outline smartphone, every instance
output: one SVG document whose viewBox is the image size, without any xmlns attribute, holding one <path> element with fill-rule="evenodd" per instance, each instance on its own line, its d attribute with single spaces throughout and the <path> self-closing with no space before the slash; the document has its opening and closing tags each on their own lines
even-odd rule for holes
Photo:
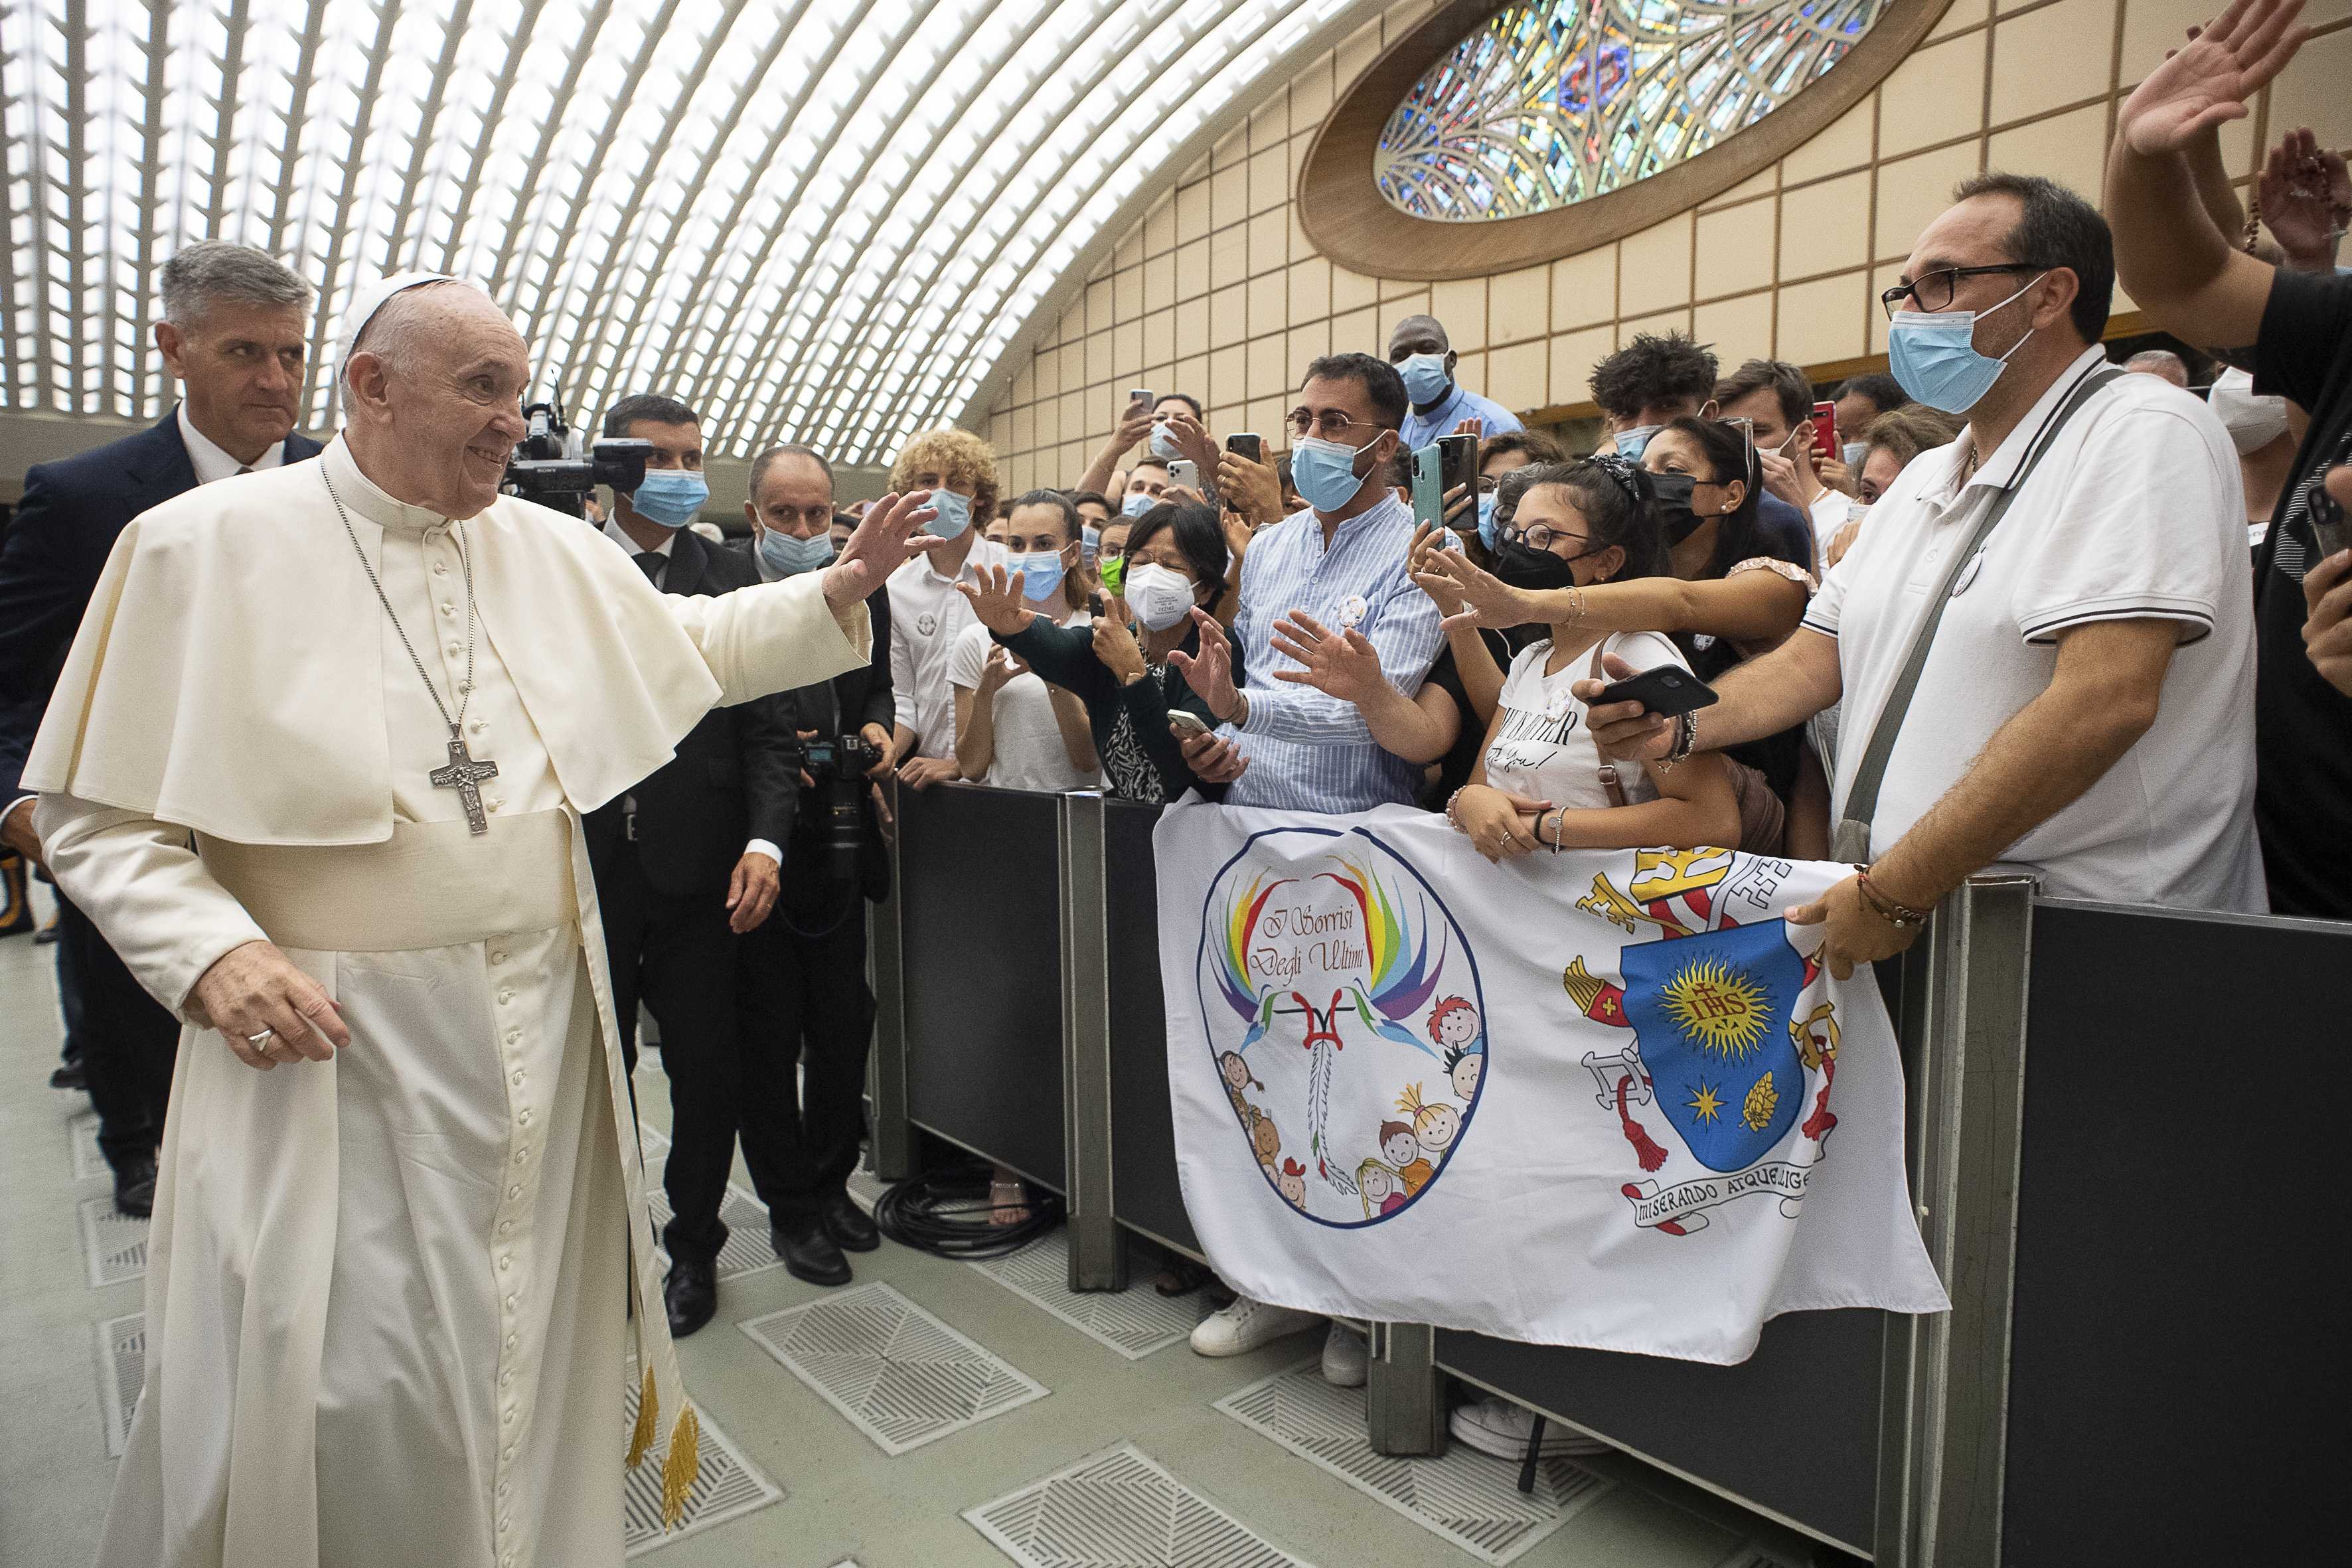
<svg viewBox="0 0 2352 1568">
<path fill-rule="evenodd" d="M 2352 545 L 2352 526 L 2348 526 L 2345 510 L 2322 486 L 2314 485 L 2309 497 L 2309 521 L 2319 550 L 2319 560 L 2329 558 Z"/>
<path fill-rule="evenodd" d="M 1184 709 L 1171 709 L 1168 713 L 1171 728 L 1185 739 L 1203 738 L 1212 732 L 1207 724 L 1195 714 Z"/>
<path fill-rule="evenodd" d="M 1841 450 L 1838 441 L 1835 420 L 1835 404 L 1831 402 L 1817 402 L 1812 408 L 1813 431 L 1811 447 L 1817 460 L 1832 460 L 1839 458 Z"/>
<path fill-rule="evenodd" d="M 1715 703 L 1718 700 L 1712 689 L 1689 671 L 1670 664 L 1647 669 L 1629 679 L 1608 685 L 1595 700 L 1595 705 L 1632 701 L 1640 703 L 1646 712 L 1670 716 L 1687 713 Z"/>
<path fill-rule="evenodd" d="M 1169 464 L 1171 483 L 1187 487 L 1197 491 L 1200 488 L 1200 477 L 1197 465 L 1192 460 L 1178 458 Z"/>
<path fill-rule="evenodd" d="M 1225 445 L 1228 451 L 1255 463 L 1264 463 L 1263 442 L 1259 434 L 1243 433 L 1228 437 Z"/>
<path fill-rule="evenodd" d="M 1475 484 L 1479 437 L 1473 434 L 1442 436 L 1435 443 L 1443 454 L 1440 482 L 1442 492 L 1450 492 L 1458 487 Z"/>
<path fill-rule="evenodd" d="M 1139 404 L 1151 405 L 1155 400 L 1152 391 L 1147 388 L 1131 388 L 1129 395 L 1130 405 Z"/>
<path fill-rule="evenodd" d="M 1444 491 L 1443 472 L 1445 455 L 1441 443 L 1413 450 L 1411 460 L 1411 491 L 1415 526 L 1442 526 L 1444 520 Z"/>
</svg>

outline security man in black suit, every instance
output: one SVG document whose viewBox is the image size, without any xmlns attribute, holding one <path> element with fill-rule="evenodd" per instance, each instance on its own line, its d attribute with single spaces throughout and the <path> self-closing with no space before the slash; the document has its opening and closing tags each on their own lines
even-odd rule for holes
<svg viewBox="0 0 2352 1568">
<path fill-rule="evenodd" d="M 635 1024 L 640 997 L 656 1020 L 674 1117 L 664 1184 L 673 1214 L 663 1233 L 671 1261 L 665 1302 L 673 1334 L 692 1334 L 716 1312 L 716 1259 L 730 1233 L 720 1217 L 739 1128 L 751 1154 L 766 1121 L 744 1103 L 740 1087 L 737 973 L 739 937 L 762 925 L 774 902 L 797 790 L 799 759 L 789 702 L 780 694 L 711 711 L 677 744 L 673 760 L 616 800 L 588 815 L 585 837 L 602 911 L 614 1001 L 630 1067 L 635 1065 Z M 708 542 L 688 527 L 706 500 L 698 416 L 683 402 L 641 395 L 616 403 L 604 421 L 606 437 L 645 438 L 654 445 L 645 484 L 633 495 L 616 493 L 604 531 L 630 552 L 657 588 L 675 595 L 719 595 L 760 582 L 748 557 Z"/>
<path fill-rule="evenodd" d="M 156 426 L 71 458 L 31 468 L 0 557 L 0 839 L 37 867 L 43 859 L 21 771 L 88 602 L 119 534 L 139 514 L 204 482 L 316 457 L 320 446 L 293 433 L 304 376 L 310 286 L 262 251 L 208 240 L 180 250 L 162 269 L 163 319 L 153 325 L 154 343 L 183 390 L 183 401 Z M 70 991 L 88 1090 L 100 1119 L 99 1144 L 113 1173 L 116 1206 L 126 1215 L 148 1215 L 179 1033 L 178 1020 L 141 987 L 93 924 L 60 893 L 58 966 L 61 991 Z"/>
<path fill-rule="evenodd" d="M 746 1143 L 746 1160 L 770 1209 L 773 1250 L 793 1275 L 819 1285 L 845 1285 L 853 1275 L 843 1251 L 872 1251 L 880 1244 L 874 1222 L 845 1193 L 864 1131 L 863 1093 L 875 1002 L 866 982 L 866 902 L 887 897 L 890 872 L 868 781 L 887 777 L 895 761 L 887 588 L 868 595 L 873 643 L 869 664 L 788 694 L 810 765 L 803 770 L 803 794 L 785 854 L 786 883 L 772 921 L 746 939 L 742 952 L 746 1100 L 772 1121 L 773 1137 Z M 754 461 L 747 512 L 753 525 L 752 558 L 766 581 L 825 566 L 838 549 L 830 465 L 813 448 L 791 444 L 762 452 Z M 827 804 L 855 795 L 857 814 L 855 853 L 842 854 L 830 844 Z M 879 759 L 830 773 L 814 760 L 845 736 L 857 736 Z"/>
</svg>

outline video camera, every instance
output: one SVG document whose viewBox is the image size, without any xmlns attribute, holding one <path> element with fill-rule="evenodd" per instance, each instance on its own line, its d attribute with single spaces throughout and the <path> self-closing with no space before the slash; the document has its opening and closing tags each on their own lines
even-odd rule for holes
<svg viewBox="0 0 2352 1568">
<path fill-rule="evenodd" d="M 654 447 L 648 440 L 604 437 L 589 447 L 583 434 L 566 426 L 560 404 L 551 400 L 528 405 L 523 411 L 530 431 L 514 450 L 500 487 L 504 492 L 585 519 L 585 501 L 597 485 L 606 485 L 620 492 L 632 493 L 642 484 Z"/>
<path fill-rule="evenodd" d="M 803 745 L 803 763 L 813 783 L 824 873 L 833 881 L 853 880 L 857 875 L 866 834 L 865 800 L 867 789 L 866 773 L 882 760 L 881 750 L 856 733 L 845 733 L 830 740 L 810 741 Z"/>
</svg>

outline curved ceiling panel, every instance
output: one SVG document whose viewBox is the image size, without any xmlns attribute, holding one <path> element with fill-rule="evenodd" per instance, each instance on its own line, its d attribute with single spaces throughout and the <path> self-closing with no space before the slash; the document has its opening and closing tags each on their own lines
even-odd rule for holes
<svg viewBox="0 0 2352 1568">
<path fill-rule="evenodd" d="M 1082 252 L 1185 145 L 1307 47 L 1326 47 L 1368 0 L 910 0 L 865 6 L 811 0 L 0 0 L 0 121 L 5 121 L 6 216 L 0 234 L 0 399 L 12 408 L 153 417 L 171 390 L 148 344 L 160 264 L 183 244 L 212 235 L 268 248 L 319 286 L 306 422 L 332 423 L 324 355 L 360 283 L 386 271 L 425 267 L 478 279 L 509 310 L 575 419 L 633 390 L 688 390 L 698 399 L 717 450 L 740 455 L 780 437 L 819 442 L 845 462 L 884 462 L 905 435 L 961 415 L 1012 339 Z"/>
</svg>

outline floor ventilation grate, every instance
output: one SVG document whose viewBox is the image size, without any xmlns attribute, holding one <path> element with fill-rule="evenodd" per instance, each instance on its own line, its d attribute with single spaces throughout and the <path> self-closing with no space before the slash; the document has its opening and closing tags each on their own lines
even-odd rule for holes
<svg viewBox="0 0 2352 1568">
<path fill-rule="evenodd" d="M 781 1267 L 770 1239 L 769 1215 L 754 1195 L 730 1184 L 721 1205 L 720 1216 L 730 1234 L 718 1257 L 717 1279 L 726 1280 Z M 667 1267 L 667 1251 L 659 1245 L 659 1237 L 673 1214 L 661 1181 L 670 1141 L 655 1128 L 642 1128 L 646 1165 L 646 1191 L 657 1247 Z"/>
<path fill-rule="evenodd" d="M 749 1464 L 704 1410 L 698 1406 L 699 1472 L 677 1526 L 666 1531 L 661 1525 L 660 1502 L 666 1442 L 625 1473 L 625 1552 L 631 1558 L 653 1552 L 692 1534 L 774 1503 L 784 1496 L 783 1489 Z M 634 1426 L 638 1405 L 637 1378 L 628 1380 L 625 1425 Z"/>
<path fill-rule="evenodd" d="M 1177 1479 L 1130 1444 L 1084 1459 L 1000 1499 L 966 1511 L 961 1517 L 1023 1568 L 1074 1568 L 1077 1564 L 1142 1568 L 1307 1568 L 1301 1560 L 1283 1551 Z"/>
<path fill-rule="evenodd" d="M 887 1453 L 901 1454 L 1047 1395 L 1048 1390 L 979 1344 L 958 1332 L 885 1283 L 877 1282 L 829 1293 L 816 1301 L 742 1322 L 738 1327 Z"/>
<path fill-rule="evenodd" d="M 119 1213 L 110 1194 L 83 1198 L 78 1208 L 89 1285 L 96 1289 L 144 1277 L 150 1220 Z"/>
<path fill-rule="evenodd" d="M 1364 1390 L 1336 1388 L 1323 1380 L 1314 1361 L 1247 1385 L 1215 1404 L 1214 1408 L 1328 1471 L 1488 1564 L 1512 1563 L 1610 1489 L 1612 1482 L 1562 1458 L 1547 1458 L 1540 1463 L 1532 1497 L 1517 1491 L 1517 1466 L 1454 1444 L 1442 1458 L 1397 1458 L 1374 1453 L 1366 1436 Z"/>
<path fill-rule="evenodd" d="M 130 1425 L 143 1384 L 145 1365 L 144 1314 L 141 1311 L 96 1324 L 100 1405 L 106 1429 L 106 1450 L 110 1458 L 119 1458 L 125 1450 Z"/>
<path fill-rule="evenodd" d="M 68 1124 L 72 1176 L 76 1183 L 109 1177 L 110 1173 L 98 1142 L 100 1121 L 95 1112 L 84 1112 L 74 1117 Z"/>
<path fill-rule="evenodd" d="M 1068 1289 L 1068 1237 L 1066 1229 L 1056 1228 L 1013 1255 L 973 1264 L 981 1272 L 1063 1321 L 1129 1360 L 1139 1360 L 1187 1338 L 1207 1311 L 1206 1297 L 1197 1290 L 1174 1299 L 1161 1297 L 1149 1284 L 1148 1266 L 1137 1268 L 1139 1259 L 1130 1257 L 1130 1275 L 1138 1280 L 1124 1292 L 1076 1292 Z"/>
</svg>

